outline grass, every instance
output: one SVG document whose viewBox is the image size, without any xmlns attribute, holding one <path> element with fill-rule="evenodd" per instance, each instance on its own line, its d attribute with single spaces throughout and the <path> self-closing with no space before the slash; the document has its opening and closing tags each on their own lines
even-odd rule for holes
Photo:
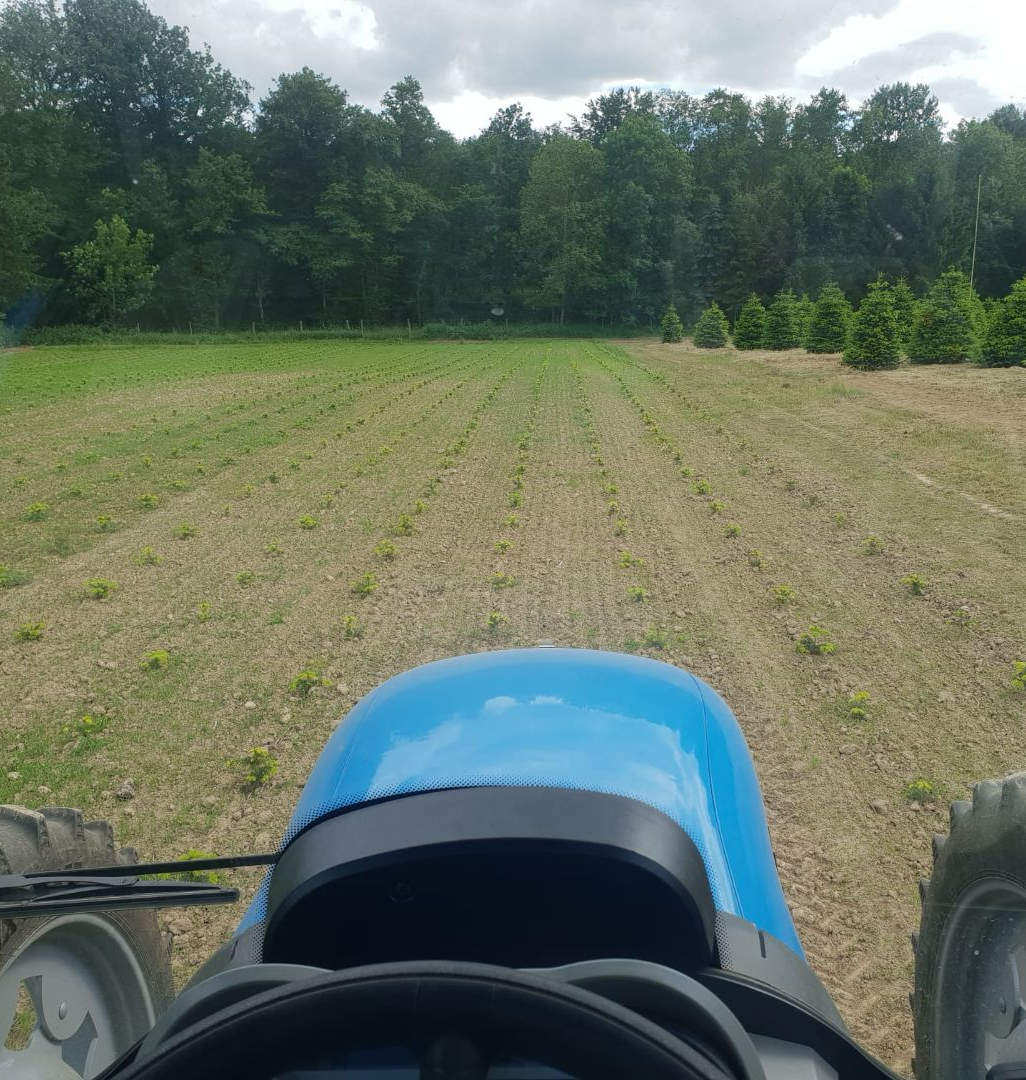
<svg viewBox="0 0 1026 1080">
<path fill-rule="evenodd" d="M 485 648 L 532 647 L 540 642 L 641 652 L 702 676 L 733 706 L 756 759 L 786 888 L 814 967 L 846 1002 L 877 997 L 898 1017 L 902 973 L 886 959 L 917 915 L 906 899 L 937 824 L 927 799 L 909 813 L 899 793 L 925 777 L 943 798 L 964 796 L 968 782 L 1021 767 L 1018 736 L 1026 717 L 1026 560 L 1022 560 L 1023 432 L 998 428 L 1026 412 L 1026 389 L 1008 372 L 898 370 L 878 379 L 840 370 L 833 360 L 705 352 L 697 364 L 684 348 L 581 342 L 257 341 L 180 347 L 70 346 L 0 354 L 0 802 L 82 806 L 90 816 L 114 819 L 121 840 L 148 856 L 252 850 L 260 832 L 280 833 L 321 747 L 351 706 L 387 677 L 420 663 Z M 846 1020 L 891 1063 L 907 1057 L 895 1028 L 869 1026 L 856 1012 Z M 882 959 L 851 988 L 844 981 L 853 953 Z M 845 903 L 844 926 L 820 935 L 815 914 Z M 264 749 L 278 769 L 261 784 L 246 757 Z M 234 913 L 202 913 L 219 936 L 229 933 Z M 128 776 L 139 790 L 128 804 L 111 795 Z M 860 541 L 882 537 L 887 549 L 867 558 Z M 899 816 L 881 820 L 869 804 L 880 799 Z M 179 974 L 188 974 L 190 950 L 176 946 Z M 88 581 L 120 586 L 92 600 Z M 305 693 L 291 682 L 307 671 L 316 680 Z M 260 878 L 237 875 L 248 896 Z"/>
</svg>

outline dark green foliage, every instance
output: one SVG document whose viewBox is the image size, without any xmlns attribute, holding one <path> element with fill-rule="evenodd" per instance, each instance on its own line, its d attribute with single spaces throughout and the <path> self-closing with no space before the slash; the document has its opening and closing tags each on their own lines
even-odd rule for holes
<svg viewBox="0 0 1026 1080">
<path fill-rule="evenodd" d="M 752 293 L 742 306 L 735 322 L 733 337 L 735 347 L 739 349 L 761 349 L 765 347 L 767 313 L 758 296 Z"/>
<path fill-rule="evenodd" d="M 991 314 L 984 335 L 978 362 L 986 366 L 1003 366 L 1026 365 L 1026 276 L 1013 284 L 1010 294 L 999 302 Z"/>
<path fill-rule="evenodd" d="M 979 315 L 974 309 L 972 293 L 966 275 L 955 269 L 948 269 L 932 286 L 923 302 L 918 306 L 907 348 L 909 358 L 915 363 L 956 363 L 971 358 L 975 353 L 977 345 L 976 326 Z"/>
<path fill-rule="evenodd" d="M 907 350 L 917 307 L 917 301 L 905 277 L 900 277 L 893 286 L 892 292 L 899 344 L 903 352 Z"/>
<path fill-rule="evenodd" d="M 867 293 L 854 316 L 843 360 L 845 364 L 865 370 L 877 370 L 897 367 L 900 357 L 892 291 L 884 280 L 879 279 L 869 285 Z"/>
<path fill-rule="evenodd" d="M 841 353 L 847 344 L 847 337 L 853 314 L 851 306 L 844 294 L 836 284 L 830 283 L 823 286 L 817 299 L 814 304 L 813 316 L 806 336 L 805 345 L 808 351 L 815 353 Z"/>
<path fill-rule="evenodd" d="M 693 339 L 696 346 L 702 348 L 721 348 L 728 344 L 729 336 L 729 327 L 726 317 L 714 300 L 709 307 L 702 312 L 696 324 Z"/>
<path fill-rule="evenodd" d="M 800 341 L 803 346 L 805 344 L 814 314 L 814 303 L 807 294 L 803 293 L 800 297 L 797 298 L 795 304 L 796 315 L 799 325 Z"/>
<path fill-rule="evenodd" d="M 682 341 L 683 335 L 683 327 L 675 306 L 671 303 L 666 309 L 662 317 L 660 324 L 662 339 L 663 343 L 677 343 Z"/>
<path fill-rule="evenodd" d="M 775 350 L 783 350 L 799 348 L 802 342 L 800 315 L 795 297 L 791 290 L 781 290 L 777 295 L 767 311 L 766 330 L 766 347 Z"/>
</svg>

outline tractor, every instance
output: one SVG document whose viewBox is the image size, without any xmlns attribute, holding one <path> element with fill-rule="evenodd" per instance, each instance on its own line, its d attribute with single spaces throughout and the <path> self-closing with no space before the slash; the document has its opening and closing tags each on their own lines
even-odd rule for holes
<svg viewBox="0 0 1026 1080">
<path fill-rule="evenodd" d="M 387 680 L 356 704 L 329 739 L 310 774 L 277 851 L 228 858 L 144 864 L 114 841 L 112 827 L 67 808 L 0 807 L 0 1031 L 24 1029 L 0 1049 L 0 1080 L 205 1080 L 216 1077 L 394 1080 L 615 1080 L 854 1080 L 897 1076 L 853 1040 L 832 1000 L 806 960 L 777 875 L 755 769 L 738 722 L 721 696 L 688 671 L 653 659 L 591 650 L 541 647 L 483 652 L 424 665 Z M 1026 1077 L 1026 849 L 1026 775 L 977 784 L 971 801 L 952 804 L 950 835 L 934 838 L 934 876 L 922 886 L 923 912 L 915 947 L 915 1075 L 921 1080 L 1009 1080 Z M 237 900 L 237 891 L 196 872 L 265 864 L 265 877 L 230 940 L 206 960 L 176 997 L 156 909 Z"/>
</svg>

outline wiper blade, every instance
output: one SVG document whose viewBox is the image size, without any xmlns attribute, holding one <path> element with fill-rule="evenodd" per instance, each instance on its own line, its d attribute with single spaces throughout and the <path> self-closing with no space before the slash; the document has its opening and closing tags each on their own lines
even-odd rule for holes
<svg viewBox="0 0 1026 1080">
<path fill-rule="evenodd" d="M 277 859 L 277 854 L 254 855 L 184 860 L 172 862 L 122 865 L 46 871 L 0 876 L 0 920 L 99 910 L 110 910 L 141 907 L 172 907 L 234 903 L 238 898 L 238 890 L 209 882 L 170 880 L 152 880 L 148 875 L 183 873 L 273 864 Z"/>
</svg>

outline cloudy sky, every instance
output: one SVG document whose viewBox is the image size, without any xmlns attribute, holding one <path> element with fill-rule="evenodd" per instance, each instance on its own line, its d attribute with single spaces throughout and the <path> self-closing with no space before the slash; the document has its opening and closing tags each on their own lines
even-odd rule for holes
<svg viewBox="0 0 1026 1080">
<path fill-rule="evenodd" d="M 1026 74 L 1021 45 L 1026 39 L 1026 4 L 1018 0 L 776 0 L 561 0 L 494 3 L 482 0 L 149 0 L 150 7 L 169 21 L 189 26 L 194 45 L 210 44 L 216 57 L 263 96 L 279 73 L 307 65 L 332 77 L 358 102 L 375 107 L 387 87 L 408 73 L 418 77 L 438 121 L 459 136 L 475 134 L 498 108 L 516 99 L 524 103 L 540 126 L 579 112 L 585 100 L 617 84 L 671 86 L 699 94 L 720 85 L 754 94 L 783 93 L 802 99 L 824 84 L 841 88 L 856 102 L 880 83 L 901 80 L 929 82 L 938 96 L 947 122 L 984 113 L 1005 102 L 1026 103 Z"/>
</svg>

